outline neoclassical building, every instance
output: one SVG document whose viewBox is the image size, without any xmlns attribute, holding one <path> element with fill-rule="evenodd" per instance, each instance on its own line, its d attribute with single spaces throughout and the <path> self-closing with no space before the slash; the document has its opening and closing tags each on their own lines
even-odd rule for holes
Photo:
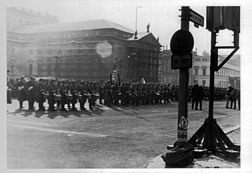
<svg viewBox="0 0 252 173">
<path fill-rule="evenodd" d="M 240 88 L 240 57 L 239 55 L 235 55 L 217 72 L 215 72 L 215 87 L 219 87 L 226 88 L 230 83 L 233 87 L 237 88 Z M 210 70 L 210 55 L 206 53 L 202 55 L 198 55 L 196 52 L 192 52 L 193 58 L 192 67 L 189 71 L 189 85 L 194 85 L 192 84 L 197 83 L 202 86 L 209 86 Z M 163 83 L 178 84 L 179 84 L 179 70 L 175 70 L 171 69 L 171 56 L 172 54 L 170 50 L 163 50 L 160 54 L 161 62 L 163 62 L 161 68 L 161 78 Z M 219 64 L 224 60 L 226 56 L 219 56 Z"/>
<path fill-rule="evenodd" d="M 10 71 L 10 76 L 15 77 L 22 75 L 26 76 L 51 77 L 69 79 L 92 80 L 108 80 L 110 73 L 115 67 L 119 73 L 122 81 L 140 81 L 142 77 L 149 82 L 158 82 L 160 43 L 151 32 L 147 31 L 142 33 L 135 32 L 119 24 L 106 20 L 101 20 L 97 20 L 74 22 L 67 23 L 49 22 L 25 25 L 14 29 L 8 30 L 7 36 L 8 62 Z"/>
<path fill-rule="evenodd" d="M 233 56 L 219 71 L 215 72 L 215 87 L 219 87 L 224 88 L 228 87 L 229 84 L 236 88 L 240 88 L 240 56 Z M 193 58 L 193 62 L 192 75 L 194 78 L 193 80 L 197 83 L 203 86 L 209 86 L 210 70 L 210 55 L 206 54 L 201 56 L 196 56 Z M 219 56 L 219 61 L 218 59 L 219 64 L 224 60 L 226 56 Z M 235 82 L 231 79 L 236 79 L 236 82 Z"/>
</svg>

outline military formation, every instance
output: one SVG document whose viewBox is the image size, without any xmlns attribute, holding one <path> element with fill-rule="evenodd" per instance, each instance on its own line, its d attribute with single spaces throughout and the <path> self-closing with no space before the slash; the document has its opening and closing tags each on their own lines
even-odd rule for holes
<svg viewBox="0 0 252 173">
<path fill-rule="evenodd" d="M 239 111 L 240 109 L 240 90 L 236 88 L 233 88 L 230 84 L 228 88 L 227 87 L 226 96 L 226 108 L 229 109 L 236 109 L 238 106 Z"/>
<path fill-rule="evenodd" d="M 16 98 L 19 102 L 19 109 L 24 109 L 23 104 L 24 100 L 28 102 L 28 110 L 35 110 L 35 104 L 38 104 L 38 110 L 43 111 L 47 110 L 49 111 L 53 111 L 57 110 L 64 111 L 86 110 L 85 105 L 91 110 L 95 109 L 97 103 L 105 105 L 109 107 L 118 105 L 127 106 L 132 106 L 156 104 L 164 104 L 178 101 L 178 86 L 167 84 L 158 84 L 141 82 L 135 83 L 122 82 L 118 83 L 109 80 L 105 82 L 65 80 L 60 81 L 52 79 L 51 80 L 45 79 L 41 79 L 37 80 L 33 77 L 31 77 L 27 80 L 23 77 L 8 81 L 7 99 L 7 103 L 12 104 L 12 99 Z M 192 101 L 192 105 L 200 105 L 200 109 L 202 109 L 202 100 L 208 100 L 209 91 L 208 87 L 201 87 L 201 93 L 194 89 L 195 86 L 190 86 L 188 92 L 188 101 Z M 226 93 L 226 88 L 215 88 L 215 100 L 221 100 L 225 99 Z"/>
</svg>

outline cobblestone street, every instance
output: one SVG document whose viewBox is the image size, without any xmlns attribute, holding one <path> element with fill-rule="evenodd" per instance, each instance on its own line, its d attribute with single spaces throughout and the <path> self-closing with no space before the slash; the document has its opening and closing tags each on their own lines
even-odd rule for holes
<svg viewBox="0 0 252 173">
<path fill-rule="evenodd" d="M 18 103 L 14 101 L 12 105 L 8 105 L 7 122 L 7 158 L 8 168 L 33 168 L 37 169 L 44 168 L 145 168 L 150 160 L 164 152 L 167 145 L 171 145 L 176 139 L 177 107 L 177 103 L 173 102 L 169 104 L 129 107 L 113 107 L 109 108 L 102 105 L 98 105 L 95 111 L 46 112 L 40 112 L 22 111 L 16 110 Z M 224 131 L 240 124 L 240 114 L 239 110 L 224 109 L 225 102 L 216 102 L 214 113 L 218 123 Z M 207 116 L 207 108 L 208 102 L 203 102 L 203 111 L 190 110 L 190 102 L 188 106 L 189 113 L 188 117 L 189 121 L 188 132 L 189 138 L 203 124 L 204 120 Z M 239 142 L 239 139 L 235 139 L 234 143 Z"/>
</svg>

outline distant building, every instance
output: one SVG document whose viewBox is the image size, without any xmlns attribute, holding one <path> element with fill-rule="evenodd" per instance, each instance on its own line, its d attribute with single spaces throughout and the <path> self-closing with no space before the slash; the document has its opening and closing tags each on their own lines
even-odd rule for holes
<svg viewBox="0 0 252 173">
<path fill-rule="evenodd" d="M 7 59 L 8 77 L 14 78 L 20 76 L 26 76 L 32 74 L 34 61 L 34 51 L 27 47 L 33 44 L 28 40 L 32 39 L 28 35 L 14 32 L 14 31 L 26 26 L 31 26 L 41 24 L 55 23 L 58 22 L 57 17 L 45 13 L 41 13 L 26 9 L 13 7 L 8 7 L 6 11 L 7 11 L 6 15 L 7 29 Z"/>
<path fill-rule="evenodd" d="M 158 82 L 158 65 L 160 46 L 158 41 L 153 34 L 149 32 L 136 34 L 131 30 L 121 25 L 105 20 L 93 20 L 91 21 L 86 21 L 63 23 L 57 23 L 30 25 L 25 26 L 14 29 L 8 32 L 7 40 L 7 44 L 9 52 L 8 56 L 8 60 L 13 59 L 16 61 L 16 77 L 18 74 L 27 76 L 32 75 L 40 77 L 53 76 L 58 78 L 92 80 L 108 80 L 110 72 L 116 67 L 123 81 L 140 81 L 143 77 L 148 82 Z M 24 69 L 23 72 L 19 70 Z"/>
<path fill-rule="evenodd" d="M 230 84 L 234 87 L 239 88 L 240 86 L 240 57 L 239 55 L 235 55 L 217 72 L 215 72 L 215 87 L 221 87 L 223 88 L 228 87 L 229 83 Z M 192 67 L 189 71 L 189 85 L 194 85 L 192 84 L 197 83 L 202 86 L 209 86 L 210 74 L 210 56 L 209 54 L 199 55 L 198 56 L 196 52 L 193 52 L 193 58 Z M 162 77 L 161 81 L 164 83 L 177 84 L 179 84 L 179 70 L 175 70 L 171 69 L 171 56 L 172 54 L 170 50 L 165 50 L 160 53 L 160 55 L 162 64 L 161 71 Z M 224 60 L 226 56 L 219 56 L 219 64 Z"/>
<path fill-rule="evenodd" d="M 240 58 L 238 55 L 238 59 L 232 60 L 235 58 L 231 58 L 219 71 L 215 72 L 215 87 L 220 87 L 224 88 L 228 87 L 229 84 L 231 84 L 231 78 L 240 78 Z M 193 62 L 192 76 L 194 77 L 194 81 L 200 85 L 205 86 L 209 86 L 210 72 L 210 58 L 209 54 L 204 56 L 198 56 L 194 57 Z M 219 56 L 219 64 L 224 60 L 226 56 Z M 238 79 L 237 82 L 233 87 L 237 87 L 239 86 Z"/>
</svg>

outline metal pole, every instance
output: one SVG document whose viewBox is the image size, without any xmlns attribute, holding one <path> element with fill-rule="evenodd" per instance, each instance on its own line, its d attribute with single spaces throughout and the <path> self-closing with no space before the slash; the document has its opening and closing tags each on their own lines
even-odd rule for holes
<svg viewBox="0 0 252 173">
<path fill-rule="evenodd" d="M 216 32 L 212 31 L 211 34 L 211 51 L 210 68 L 210 77 L 209 94 L 209 112 L 208 119 L 213 119 L 213 111 L 214 103 L 213 105 L 214 99 L 214 74 L 216 66 L 217 68 L 218 56 L 218 49 L 215 48 L 216 40 Z"/>
<path fill-rule="evenodd" d="M 187 129 L 182 129 L 179 125 L 179 123 L 182 117 L 183 117 L 187 118 L 188 116 L 188 93 L 188 85 L 189 75 L 189 71 L 186 67 L 186 69 L 180 69 L 179 78 L 179 84 L 178 103 L 178 123 L 177 130 L 178 128 L 177 138 L 177 142 L 175 143 L 186 143 L 187 141 Z M 189 30 L 189 22 L 187 14 L 190 9 L 189 7 L 182 7 L 181 24 L 181 29 L 188 30 Z"/>
<path fill-rule="evenodd" d="M 138 6 L 136 6 L 136 13 L 135 26 L 135 31 L 137 31 L 137 12 Z"/>
</svg>

